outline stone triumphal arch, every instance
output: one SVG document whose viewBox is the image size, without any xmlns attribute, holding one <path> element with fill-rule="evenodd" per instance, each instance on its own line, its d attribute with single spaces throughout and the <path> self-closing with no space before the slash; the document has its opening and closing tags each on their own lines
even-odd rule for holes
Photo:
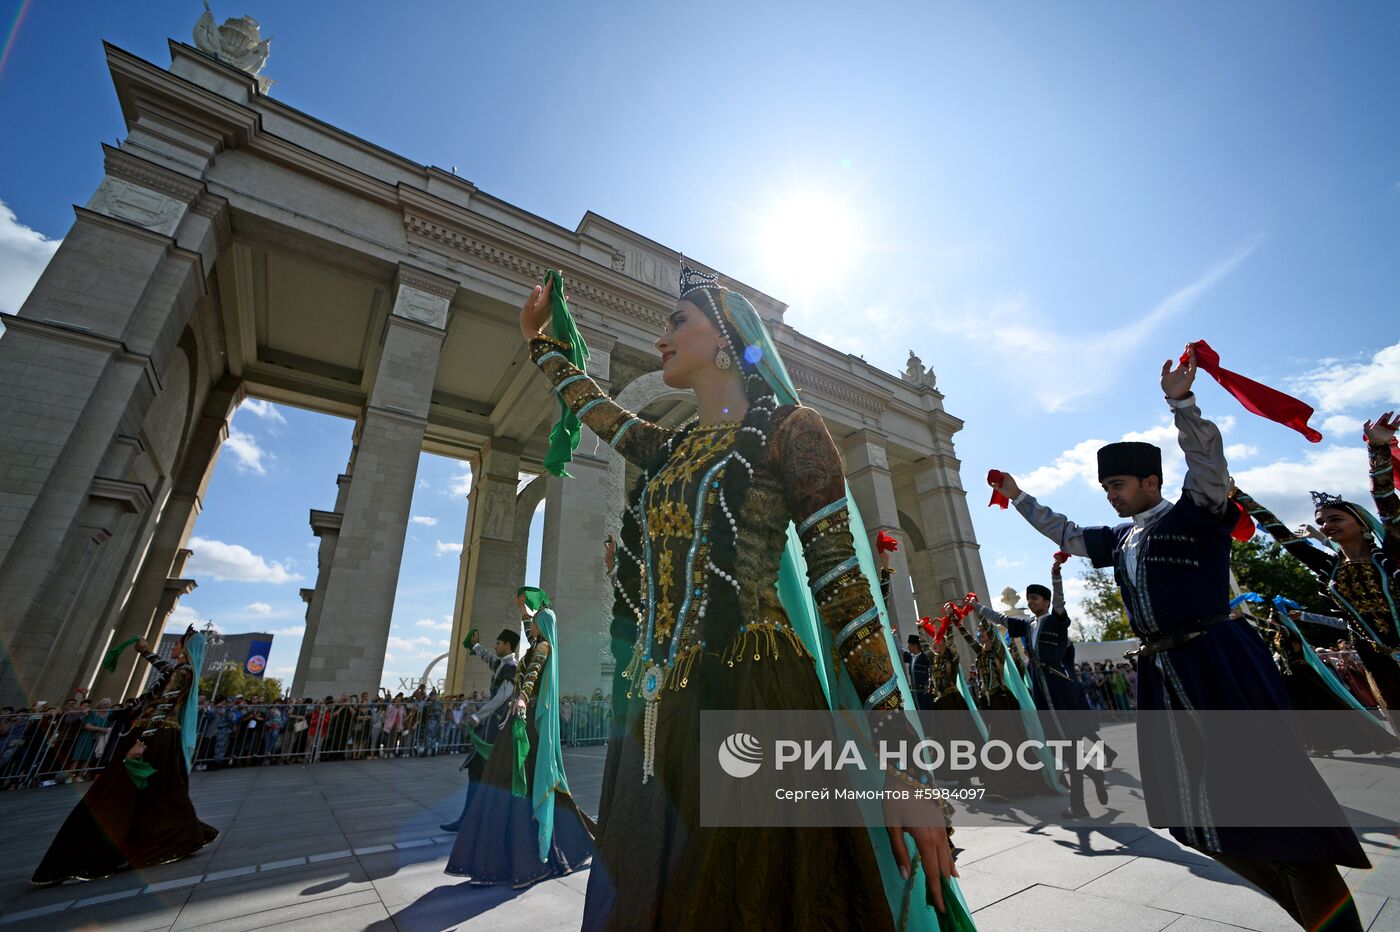
<svg viewBox="0 0 1400 932">
<path fill-rule="evenodd" d="M 315 586 L 305 590 L 307 629 L 292 688 L 309 696 L 375 688 L 379 683 L 419 455 L 425 450 L 470 461 L 472 476 L 451 645 L 471 627 L 493 632 L 508 620 L 513 591 L 524 582 L 525 541 L 533 512 L 545 504 L 541 578 L 581 648 L 564 654 L 563 691 L 588 692 L 605 682 L 608 590 L 599 545 L 619 512 L 626 471 L 609 448 L 586 431 L 569 480 L 521 475 L 539 472 L 556 398 L 525 356 L 515 319 L 522 296 L 548 267 L 564 267 L 595 379 L 635 410 L 673 421 L 687 416 L 686 401 L 662 386 L 652 342 L 674 302 L 679 253 L 590 212 L 575 229 L 559 227 L 492 196 L 453 174 L 414 163 L 275 101 L 259 78 L 188 45 L 172 42 L 168 69 L 107 45 L 106 57 L 128 132 L 118 147 L 104 146 L 105 176 L 18 314 L 5 316 L 0 357 L 0 704 L 59 697 L 91 681 L 101 695 L 122 696 L 135 685 L 131 655 L 113 674 L 97 670 L 104 649 L 132 635 L 156 638 L 179 597 L 198 583 L 183 576 L 191 531 L 233 410 L 246 395 L 355 419 L 345 473 L 326 477 L 329 510 L 311 510 L 310 527 L 320 542 Z M 784 305 L 739 284 L 767 320 L 805 399 L 824 415 L 843 450 L 852 488 L 869 525 L 904 541 L 895 563 L 926 607 L 985 583 L 951 438 L 961 425 L 918 360 L 896 377 L 784 326 Z M 447 675 L 449 691 L 481 685 L 484 668 L 454 647 Z M 915 618 L 914 592 L 897 585 L 892 612 L 907 632 Z"/>
</svg>

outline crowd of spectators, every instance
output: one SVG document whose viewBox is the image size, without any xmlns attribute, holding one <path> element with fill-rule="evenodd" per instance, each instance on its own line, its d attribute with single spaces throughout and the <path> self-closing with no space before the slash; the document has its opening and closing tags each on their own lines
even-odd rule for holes
<svg viewBox="0 0 1400 932">
<path fill-rule="evenodd" d="M 432 756 L 464 752 L 471 745 L 472 715 L 486 700 L 481 693 L 445 695 L 421 687 L 411 694 L 389 692 L 329 695 L 320 698 L 287 696 L 269 703 L 252 702 L 243 696 L 200 696 L 194 769 L 200 771 L 231 767 L 303 764 L 330 761 Z M 110 699 L 91 701 L 81 689 L 59 706 L 40 701 L 30 708 L 0 707 L 0 789 L 85 782 L 106 766 L 116 743 L 110 736 L 133 717 L 137 703 L 116 704 Z M 597 690 L 592 697 L 566 696 L 560 703 L 564 743 L 573 745 L 605 741 L 611 718 L 611 706 Z"/>
</svg>

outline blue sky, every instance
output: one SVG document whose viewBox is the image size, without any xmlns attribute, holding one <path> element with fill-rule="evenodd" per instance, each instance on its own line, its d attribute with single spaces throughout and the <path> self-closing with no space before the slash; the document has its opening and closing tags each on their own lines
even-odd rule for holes
<svg viewBox="0 0 1400 932">
<path fill-rule="evenodd" d="M 801 4 L 624 4 L 287 4 L 218 0 L 217 18 L 251 13 L 275 39 L 267 68 L 277 99 L 418 161 L 453 168 L 485 190 L 570 228 L 590 209 L 789 301 L 788 323 L 894 372 L 912 348 L 935 370 L 949 410 L 968 423 L 956 440 L 991 589 L 1042 579 L 1053 549 L 1011 514 L 988 511 L 980 478 L 991 465 L 1009 469 L 1050 503 L 1088 523 L 1113 518 L 1090 482 L 1097 443 L 1135 433 L 1174 445 L 1155 373 L 1189 339 L 1207 338 L 1232 368 L 1299 394 L 1319 409 L 1322 445 L 1246 414 L 1213 383 L 1200 386 L 1201 406 L 1224 425 L 1235 475 L 1292 520 L 1306 516 L 1308 488 L 1363 493 L 1360 420 L 1400 404 L 1400 263 L 1394 259 L 1400 230 L 1399 7 L 1384 3 Z M 200 4 L 32 3 L 0 73 L 0 310 L 12 310 L 102 173 L 99 144 L 124 133 L 99 42 L 103 39 L 164 65 L 167 35 L 188 41 Z M 248 553 L 214 549 L 258 581 L 205 581 L 186 603 L 231 628 L 295 629 L 301 615 L 296 590 L 315 576 L 305 509 L 329 506 L 348 451 L 350 424 L 286 409 L 242 410 L 233 422 L 246 444 L 224 454 L 196 535 Z M 450 613 L 457 556 L 438 546 L 460 542 L 465 500 L 451 493 L 456 464 L 425 456 L 414 513 L 439 522 L 412 526 L 395 615 L 392 675 L 417 672 L 446 635 L 431 625 Z M 290 667 L 296 637 L 279 635 L 271 668 Z"/>
</svg>

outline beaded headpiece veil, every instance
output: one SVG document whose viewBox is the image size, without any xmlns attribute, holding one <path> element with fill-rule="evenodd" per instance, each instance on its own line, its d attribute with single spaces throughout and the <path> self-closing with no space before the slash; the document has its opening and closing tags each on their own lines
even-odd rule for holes
<svg viewBox="0 0 1400 932">
<path fill-rule="evenodd" d="M 800 405 L 799 396 L 767 329 L 753 305 L 740 293 L 719 284 L 719 277 L 681 264 L 679 295 L 708 314 L 730 343 L 732 351 L 767 384 L 779 405 Z M 789 524 L 777 585 L 780 601 L 796 632 L 817 661 L 815 668 L 831 709 L 862 713 L 864 706 L 844 666 L 832 663 L 835 652 L 831 633 L 822 622 L 808 584 L 807 566 L 795 525 Z M 891 851 L 881 806 L 876 802 L 866 813 L 867 826 L 878 861 L 885 891 L 894 915 L 908 915 L 908 932 L 933 932 L 941 927 L 934 909 L 908 910 L 910 892 L 923 885 L 922 868 L 907 880 L 901 877 Z M 881 594 L 870 539 L 848 484 L 845 489 L 851 536 L 858 561 L 879 614 L 887 651 L 892 659 L 900 656 Z M 895 679 L 906 711 L 916 707 L 901 663 L 894 662 Z M 969 914 L 955 879 L 943 886 L 953 897 L 948 907 Z M 908 714 L 911 727 L 923 734 L 916 717 Z M 864 730 L 863 716 L 856 716 Z"/>
<path fill-rule="evenodd" d="M 1315 511 L 1329 508 L 1343 511 L 1351 515 L 1372 535 L 1374 544 L 1379 547 L 1385 538 L 1385 528 L 1381 521 L 1368 510 L 1355 503 L 1348 501 L 1337 495 L 1325 492 L 1313 491 L 1311 495 Z"/>
</svg>

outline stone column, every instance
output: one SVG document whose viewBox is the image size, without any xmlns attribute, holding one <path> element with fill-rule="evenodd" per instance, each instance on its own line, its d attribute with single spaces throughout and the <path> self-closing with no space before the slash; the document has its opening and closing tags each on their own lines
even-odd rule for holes
<svg viewBox="0 0 1400 932">
<path fill-rule="evenodd" d="M 310 645 L 315 643 L 329 577 L 343 520 L 345 504 L 351 480 L 349 475 L 341 474 L 337 479 L 337 495 L 334 510 L 329 512 L 314 509 L 310 510 L 310 524 L 313 534 L 319 541 L 317 557 L 318 571 L 314 588 L 302 590 L 302 596 L 307 605 L 305 629 L 291 688 L 295 695 L 303 697 L 311 655 Z"/>
<path fill-rule="evenodd" d="M 918 517 L 928 548 L 910 562 L 920 607 L 927 614 L 947 599 L 959 598 L 969 591 L 977 591 L 985 600 L 989 595 L 965 493 L 960 484 L 958 460 L 950 454 L 935 454 L 924 459 L 914 466 L 913 488 Z"/>
<path fill-rule="evenodd" d="M 524 543 L 518 546 L 517 495 L 521 449 L 519 442 L 498 437 L 488 441 L 472 464 L 472 478 L 452 631 L 449 646 L 449 692 L 459 681 L 464 689 L 486 689 L 490 680 L 484 664 L 465 662 L 474 659 L 462 651 L 461 644 L 472 628 L 478 628 L 482 642 L 492 643 L 500 629 L 520 623 L 515 607 L 515 593 L 524 582 Z"/>
<path fill-rule="evenodd" d="M 312 696 L 379 689 L 404 541 L 436 370 L 455 282 L 401 265 L 394 306 L 386 327 L 380 359 L 366 408 L 359 422 L 349 490 L 316 630 L 304 637 L 303 652 L 309 651 L 303 691 Z"/>
<path fill-rule="evenodd" d="M 169 498 L 163 506 L 154 535 L 108 641 L 113 645 L 140 636 L 153 645 L 158 644 L 171 609 L 162 613 L 159 607 L 170 578 L 181 577 L 183 564 L 190 552 L 184 549 L 202 508 L 202 500 L 214 471 L 222 442 L 227 438 L 229 422 L 243 395 L 235 380 L 227 377 L 212 389 L 201 416 L 191 428 Z M 145 664 L 134 654 L 122 654 L 115 672 L 99 670 L 92 689 L 95 695 L 121 700 L 133 695 L 139 683 L 133 682 L 136 671 Z"/>
<path fill-rule="evenodd" d="M 605 568 L 603 552 L 606 511 L 611 499 L 607 460 L 577 453 L 569 468 L 572 478 L 547 477 L 541 559 L 541 585 L 550 595 L 560 623 L 560 692 L 590 695 L 594 689 L 611 685 L 602 673 L 605 659 L 611 668 L 608 633 L 611 620 L 612 592 Z"/>
<path fill-rule="evenodd" d="M 36 698 L 49 697 L 51 702 L 67 698 L 75 687 L 86 685 L 93 671 L 87 660 L 94 653 L 93 620 L 75 616 L 69 609 L 78 598 L 104 547 L 121 547 L 131 535 L 132 525 L 151 508 L 152 502 L 144 486 L 139 483 L 100 478 L 94 481 L 89 501 L 78 517 L 75 533 L 68 534 L 63 550 L 57 555 L 65 572 L 60 577 L 63 584 L 45 593 L 45 599 L 32 607 L 29 618 L 35 627 L 30 644 L 47 643 L 47 655 L 31 688 Z"/>
<path fill-rule="evenodd" d="M 457 595 L 454 605 L 454 635 L 449 644 L 445 691 L 449 694 L 469 693 L 476 689 L 484 693 L 489 689 L 490 669 L 461 645 L 472 625 L 458 626 L 457 619 L 463 618 L 462 601 L 467 588 L 471 535 L 469 511 L 462 556 L 459 561 L 459 575 Z M 527 582 L 525 578 L 529 535 L 535 511 L 544 498 L 546 477 L 539 475 L 529 480 L 516 494 L 513 537 L 509 562 L 512 574 L 508 589 L 512 593 Z M 512 612 L 505 611 L 495 628 L 481 627 L 481 642 L 491 647 L 497 633 L 504 628 L 518 629 L 518 622 Z M 455 633 L 458 627 L 462 630 L 460 635 Z"/>
<path fill-rule="evenodd" d="M 610 460 L 618 455 L 585 425 L 579 447 L 568 469 L 572 478 L 545 477 L 545 510 L 541 557 L 541 586 L 549 593 L 560 622 L 560 693 L 590 694 L 599 687 L 610 696 L 611 680 L 603 671 L 613 666 L 608 639 L 613 596 L 603 557 L 603 540 L 610 530 L 616 533 L 619 515 L 608 515 L 613 503 L 621 497 L 621 471 L 610 470 Z M 610 363 L 615 337 L 589 329 L 583 333 L 590 348 L 587 372 L 606 391 L 610 390 Z"/>
<path fill-rule="evenodd" d="M 186 326 L 217 252 L 219 208 L 191 209 L 207 199 L 200 181 L 122 150 L 106 148 L 106 176 L 86 208 L 76 209 L 76 221 L 18 314 L 5 316 L 6 335 L 0 342 L 0 546 L 0 641 L 7 645 L 7 662 L 0 664 L 0 703 L 24 703 L 50 684 L 40 681 L 65 614 L 48 601 L 73 597 L 85 582 L 74 571 L 89 572 L 93 561 L 61 562 L 85 546 L 77 539 L 87 533 L 78 523 L 98 476 L 126 482 L 130 477 L 112 466 L 124 434 L 131 435 L 162 388 L 160 371 Z M 181 169 L 198 174 L 214 143 L 192 139 Z M 171 130 L 166 146 L 180 144 L 180 130 Z"/>
<path fill-rule="evenodd" d="M 909 585 L 908 540 L 900 525 L 884 436 L 868 430 L 858 430 L 842 441 L 848 485 L 859 509 L 869 536 L 868 542 L 878 561 L 877 534 L 882 531 L 900 542 L 900 550 L 891 555 L 891 566 L 894 571 L 891 587 L 892 599 L 887 607 L 894 630 L 905 635 L 913 633 L 917 619 L 912 592 Z"/>
</svg>

